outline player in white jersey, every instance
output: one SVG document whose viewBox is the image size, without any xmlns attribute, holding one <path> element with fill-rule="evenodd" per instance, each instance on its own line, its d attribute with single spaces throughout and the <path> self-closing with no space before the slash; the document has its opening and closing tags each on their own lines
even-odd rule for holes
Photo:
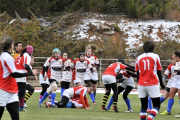
<svg viewBox="0 0 180 120">
<path fill-rule="evenodd" d="M 65 108 L 67 104 L 71 98 L 76 98 L 76 97 L 80 98 L 80 100 L 82 103 L 84 107 L 84 108 L 88 109 L 90 108 L 88 102 L 86 95 L 86 93 L 91 94 L 93 91 L 93 84 L 91 83 L 89 83 L 85 86 L 87 87 L 80 86 L 82 87 L 75 87 L 67 89 L 64 91 L 62 99 L 59 103 L 55 104 L 60 108 Z"/>
<path fill-rule="evenodd" d="M 93 55 L 92 54 L 92 48 L 88 46 L 86 49 L 86 54 L 85 59 L 89 60 L 89 61 L 91 64 L 93 68 L 93 72 L 92 75 L 89 75 L 89 71 L 87 71 L 84 78 L 84 82 L 87 84 L 89 82 L 93 83 L 94 87 L 94 91 L 91 95 L 90 93 L 90 96 L 93 101 L 91 101 L 95 104 L 96 89 L 97 87 L 98 76 L 97 71 L 100 67 L 99 61 L 97 57 Z"/>
<path fill-rule="evenodd" d="M 16 69 L 13 57 L 11 55 L 13 48 L 13 41 L 12 37 L 8 36 L 5 36 L 1 39 L 0 44 L 0 81 L 0 118 L 1 120 L 4 110 L 5 106 L 10 115 L 12 120 L 19 120 L 19 102 L 17 94 L 18 92 L 18 87 L 15 78 L 28 76 L 35 75 L 37 74 L 37 70 L 32 70 L 32 72 L 31 73 L 27 72 L 25 73 L 21 73 L 17 72 L 17 69 Z"/>
<path fill-rule="evenodd" d="M 63 70 L 65 60 L 61 57 L 60 58 L 61 52 L 58 48 L 55 48 L 53 51 L 53 56 L 47 61 L 46 61 L 45 65 L 47 65 L 43 67 L 44 70 L 42 71 L 45 71 L 44 78 L 45 80 L 47 76 L 47 70 L 48 72 L 48 77 L 50 84 L 49 88 L 47 90 L 39 102 L 38 107 L 42 108 L 42 103 L 47 97 L 51 92 L 52 103 L 51 107 L 55 108 L 57 106 L 54 103 L 54 102 L 56 95 L 57 86 L 58 82 L 62 81 L 61 80 L 62 74 L 62 68 Z"/>
<path fill-rule="evenodd" d="M 15 63 L 17 70 L 22 73 L 26 73 L 28 70 L 28 72 L 32 72 L 30 65 L 32 53 L 33 53 L 33 47 L 29 45 L 24 48 L 22 48 L 19 50 L 20 56 L 17 57 Z M 27 111 L 24 108 L 24 100 L 26 92 L 26 87 L 27 77 L 23 77 L 21 78 L 16 78 L 16 81 L 18 85 L 18 89 L 19 93 L 18 92 L 20 107 L 20 111 Z"/>
<path fill-rule="evenodd" d="M 89 61 L 85 59 L 85 54 L 84 52 L 80 52 L 79 55 L 79 59 L 74 60 L 74 62 L 72 64 L 72 68 L 74 68 L 74 76 L 73 81 L 75 85 L 76 83 L 77 88 L 79 86 L 83 86 L 84 84 L 84 77 L 86 72 L 89 72 L 89 75 L 92 75 L 93 71 L 92 65 L 91 65 Z"/>
<path fill-rule="evenodd" d="M 63 58 L 65 59 L 63 71 L 62 75 L 61 84 L 61 98 L 62 98 L 64 90 L 69 88 L 70 84 L 71 81 L 72 83 L 72 64 L 73 60 L 69 58 L 68 57 L 68 56 L 67 52 L 63 52 Z"/>
</svg>

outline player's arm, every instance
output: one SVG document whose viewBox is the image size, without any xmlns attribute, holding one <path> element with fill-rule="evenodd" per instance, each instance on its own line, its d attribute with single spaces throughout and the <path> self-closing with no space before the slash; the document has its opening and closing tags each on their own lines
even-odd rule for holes
<svg viewBox="0 0 180 120">
<path fill-rule="evenodd" d="M 137 71 L 137 82 L 138 84 L 139 76 L 139 71 Z"/>
<path fill-rule="evenodd" d="M 157 74 L 159 79 L 160 85 L 162 88 L 163 90 L 165 87 L 162 80 L 161 70 L 157 70 Z"/>
<path fill-rule="evenodd" d="M 89 108 L 89 105 L 88 100 L 86 96 L 84 96 L 85 103 L 88 108 Z"/>
<path fill-rule="evenodd" d="M 87 60 L 88 66 L 89 70 L 90 68 L 91 73 L 93 73 L 93 68 L 90 62 Z"/>
</svg>

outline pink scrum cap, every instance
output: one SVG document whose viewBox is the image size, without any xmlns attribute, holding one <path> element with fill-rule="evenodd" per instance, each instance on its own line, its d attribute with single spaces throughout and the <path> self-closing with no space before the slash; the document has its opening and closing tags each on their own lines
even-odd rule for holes
<svg viewBox="0 0 180 120">
<path fill-rule="evenodd" d="M 31 45 L 27 45 L 29 46 L 26 46 L 26 52 L 30 54 L 30 56 L 33 52 L 33 47 Z"/>
</svg>

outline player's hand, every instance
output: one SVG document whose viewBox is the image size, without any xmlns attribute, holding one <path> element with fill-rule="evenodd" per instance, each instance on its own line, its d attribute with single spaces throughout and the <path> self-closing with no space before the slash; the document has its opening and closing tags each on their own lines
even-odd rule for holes
<svg viewBox="0 0 180 120">
<path fill-rule="evenodd" d="M 173 78 L 176 74 L 177 76 L 177 73 L 173 73 Z"/>
<path fill-rule="evenodd" d="M 38 80 L 37 76 L 34 76 L 36 80 L 37 82 Z"/>
<path fill-rule="evenodd" d="M 36 77 L 38 70 L 37 69 L 33 69 L 32 71 L 33 75 L 35 75 Z"/>
<path fill-rule="evenodd" d="M 93 103 L 92 104 L 92 105 L 96 105 L 96 102 L 95 102 Z"/>
<path fill-rule="evenodd" d="M 98 70 L 95 68 L 93 68 L 94 73 L 96 71 Z"/>
<path fill-rule="evenodd" d="M 161 88 L 164 89 L 165 89 L 165 88 L 164 84 L 161 84 Z"/>
<path fill-rule="evenodd" d="M 68 71 L 66 71 L 66 74 L 68 74 Z"/>
<path fill-rule="evenodd" d="M 85 108 L 88 109 L 92 109 L 92 107 L 87 108 L 89 107 Z"/>
<path fill-rule="evenodd" d="M 92 74 L 90 71 L 89 75 L 91 76 Z"/>
</svg>

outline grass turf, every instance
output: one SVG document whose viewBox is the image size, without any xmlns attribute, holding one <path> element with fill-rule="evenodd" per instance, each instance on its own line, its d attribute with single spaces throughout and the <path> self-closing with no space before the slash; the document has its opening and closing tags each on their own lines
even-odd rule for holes
<svg viewBox="0 0 180 120">
<path fill-rule="evenodd" d="M 102 119 L 115 120 L 136 120 L 140 119 L 139 113 L 141 105 L 140 104 L 140 100 L 137 95 L 130 95 L 128 96 L 131 102 L 131 106 L 134 112 L 130 113 L 126 113 L 127 107 L 122 97 L 122 95 L 119 95 L 118 103 L 118 107 L 119 113 L 116 113 L 111 109 L 107 112 L 100 109 L 101 104 L 102 102 L 103 94 L 97 94 L 96 97 L 96 105 L 92 105 L 90 106 L 94 108 L 92 109 L 80 109 L 60 108 L 45 108 L 45 104 L 44 103 L 42 108 L 37 108 L 39 97 L 39 93 L 34 93 L 31 97 L 27 102 L 28 108 L 26 108 L 27 112 L 20 112 L 20 120 L 66 120 L 70 119 L 77 120 L 98 120 Z M 176 95 L 174 104 L 172 108 L 171 115 L 163 115 L 158 114 L 155 119 L 158 120 L 175 120 L 178 118 L 174 118 L 174 115 L 179 114 L 179 103 L 178 98 Z M 9 120 L 11 119 L 9 114 L 7 110 L 5 110 L 3 115 L 2 120 Z M 165 111 L 167 107 L 167 104 L 168 100 L 166 100 L 166 101 L 162 103 L 160 111 L 161 112 Z M 56 101 L 60 99 L 60 93 L 57 93 Z M 90 104 L 93 104 L 90 100 L 89 95 L 88 94 L 88 99 Z M 45 100 L 48 101 L 48 98 Z M 109 103 L 107 102 L 106 106 Z M 109 99 L 110 101 L 110 96 Z"/>
</svg>

